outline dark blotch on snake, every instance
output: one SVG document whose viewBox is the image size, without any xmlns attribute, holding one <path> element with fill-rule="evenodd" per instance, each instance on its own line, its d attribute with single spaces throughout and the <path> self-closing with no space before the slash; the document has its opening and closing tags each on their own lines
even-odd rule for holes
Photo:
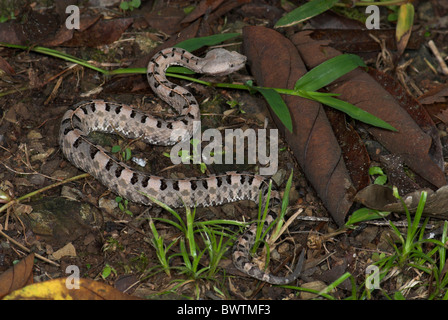
<svg viewBox="0 0 448 320">
<path fill-rule="evenodd" d="M 82 141 L 82 138 L 80 137 L 78 137 L 73 144 L 74 149 L 75 148 L 78 148 Z"/>
<path fill-rule="evenodd" d="M 124 169 L 124 167 L 120 166 L 118 166 L 115 171 L 115 175 L 117 179 L 118 178 L 120 177 L 122 172 Z"/>
<path fill-rule="evenodd" d="M 134 172 L 130 182 L 131 182 L 132 185 L 135 185 L 138 181 L 138 174 Z"/>
<path fill-rule="evenodd" d="M 148 185 L 148 181 L 149 183 L 150 176 L 145 176 L 145 177 L 142 181 L 142 185 L 145 189 Z"/>
<path fill-rule="evenodd" d="M 108 172 L 111 168 L 113 164 L 113 163 L 112 159 L 109 159 L 105 167 L 105 168 Z"/>
<path fill-rule="evenodd" d="M 93 146 L 90 146 L 90 156 L 92 160 L 94 159 L 96 155 L 99 151 L 99 149 Z"/>
</svg>

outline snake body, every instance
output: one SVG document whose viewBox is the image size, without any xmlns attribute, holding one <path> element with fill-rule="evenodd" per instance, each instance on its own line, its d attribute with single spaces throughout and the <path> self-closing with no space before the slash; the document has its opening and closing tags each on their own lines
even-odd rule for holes
<svg viewBox="0 0 448 320">
<path fill-rule="evenodd" d="M 198 73 L 217 75 L 225 75 L 241 69 L 245 65 L 246 57 L 237 53 L 221 49 L 210 50 L 204 58 L 200 58 L 182 49 L 176 48 L 168 48 L 159 52 L 150 60 L 147 70 L 148 81 L 153 91 L 177 112 L 178 116 L 168 119 L 164 119 L 145 113 L 127 105 L 99 100 L 78 103 L 66 112 L 63 117 L 60 130 L 59 140 L 64 156 L 78 168 L 89 173 L 112 191 L 129 200 L 146 205 L 152 205 L 151 201 L 145 194 L 153 197 L 173 208 L 188 206 L 213 206 L 246 199 L 258 202 L 260 191 L 265 202 L 268 191 L 268 183 L 264 177 L 248 173 L 228 172 L 224 174 L 182 179 L 169 179 L 137 171 L 126 164 L 115 159 L 102 147 L 91 142 L 87 137 L 90 132 L 97 131 L 112 133 L 119 133 L 129 138 L 139 138 L 149 144 L 162 145 L 172 145 L 182 140 L 189 139 L 193 132 L 193 121 L 200 121 L 199 105 L 193 95 L 186 89 L 167 80 L 165 73 L 167 68 L 172 65 L 184 66 Z M 299 275 L 303 258 L 303 253 L 294 272 L 286 277 L 275 276 L 263 271 L 251 261 L 250 250 L 255 240 L 256 224 L 253 224 L 235 243 L 232 254 L 235 267 L 252 277 L 274 284 L 286 284 L 296 279 Z M 270 207 L 280 202 L 277 191 L 271 190 Z M 265 222 L 265 228 L 275 220 L 276 216 L 274 211 L 270 209 Z M 179 136 L 179 131 L 185 135 Z"/>
</svg>

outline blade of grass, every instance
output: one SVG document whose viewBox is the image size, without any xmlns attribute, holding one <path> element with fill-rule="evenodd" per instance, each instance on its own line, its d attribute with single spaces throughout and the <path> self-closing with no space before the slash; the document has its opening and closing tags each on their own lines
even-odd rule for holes
<svg viewBox="0 0 448 320">
<path fill-rule="evenodd" d="M 317 95 L 313 92 L 305 91 L 307 92 L 301 91 L 300 92 L 303 96 L 329 106 L 345 113 L 354 119 L 358 120 L 370 125 L 389 130 L 394 131 L 398 131 L 394 127 L 386 122 L 368 112 L 361 109 L 347 102 L 328 96 Z"/>
<path fill-rule="evenodd" d="M 292 26 L 299 23 L 318 15 L 326 11 L 334 6 L 340 0 L 313 0 L 301 6 L 290 12 L 277 21 L 274 27 L 275 28 Z"/>
<path fill-rule="evenodd" d="M 209 36 L 188 39 L 179 43 L 174 46 L 179 47 L 191 52 L 205 46 L 212 46 L 236 37 L 240 35 L 240 33 L 226 33 L 222 34 L 217 34 Z"/>
<path fill-rule="evenodd" d="M 383 218 L 390 214 L 390 212 L 383 212 L 376 210 L 368 208 L 361 208 L 352 213 L 352 214 L 348 220 L 345 225 L 347 227 L 353 227 L 354 224 L 365 221 Z"/>
<path fill-rule="evenodd" d="M 186 211 L 187 229 L 186 238 L 187 238 L 190 251 L 190 255 L 195 259 L 197 256 L 197 252 L 196 243 L 194 237 L 194 223 L 195 209 L 191 210 L 188 206 L 185 207 Z"/>
<path fill-rule="evenodd" d="M 287 129 L 291 132 L 293 131 L 292 124 L 292 120 L 287 106 L 284 101 L 281 97 L 279 93 L 272 89 L 267 89 L 259 87 L 251 87 L 261 93 L 268 103 L 273 111 L 281 121 Z"/>
<path fill-rule="evenodd" d="M 342 54 L 326 61 L 317 66 L 308 72 L 302 77 L 298 79 L 293 90 L 315 91 L 320 89 L 349 72 L 358 67 L 364 67 L 366 66 L 363 60 L 359 56 L 352 54 Z"/>
</svg>

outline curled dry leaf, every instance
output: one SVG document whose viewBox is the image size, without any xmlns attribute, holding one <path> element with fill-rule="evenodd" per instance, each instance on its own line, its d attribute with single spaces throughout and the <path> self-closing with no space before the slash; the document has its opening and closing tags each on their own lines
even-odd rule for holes
<svg viewBox="0 0 448 320">
<path fill-rule="evenodd" d="M 271 113 L 279 129 L 282 133 L 308 179 L 316 191 L 334 220 L 341 226 L 344 222 L 345 217 L 352 203 L 351 198 L 354 192 L 354 188 L 344 162 L 341 150 L 321 104 L 295 96 L 283 96 L 284 100 L 287 105 L 293 121 L 293 133 L 289 133 L 273 112 Z M 244 52 L 248 58 L 248 62 L 258 85 L 268 87 L 276 87 L 293 89 L 297 79 L 307 72 L 306 68 L 295 46 L 286 38 L 279 33 L 271 29 L 251 26 L 243 28 Z"/>
<path fill-rule="evenodd" d="M 389 123 L 399 131 L 394 132 L 374 127 L 367 128 L 370 134 L 390 152 L 401 157 L 405 163 L 415 172 L 435 187 L 443 187 L 447 182 L 441 166 L 440 153 L 433 153 L 434 147 L 440 143 L 439 138 L 425 133 L 406 110 L 402 108 L 395 98 L 367 73 L 359 68 L 348 73 L 334 82 L 328 87 L 330 92 L 340 94 L 339 99 L 349 102 Z M 329 59 L 342 53 L 328 46 L 323 42 L 312 40 L 309 36 L 309 32 L 299 32 L 293 36 L 292 40 L 308 68 L 312 68 Z"/>
<path fill-rule="evenodd" d="M 32 272 L 34 264 L 34 254 L 31 254 L 26 257 L 16 264 L 0 275 L 0 299 L 9 294 L 15 290 L 19 289 L 33 282 L 33 276 Z"/>
<path fill-rule="evenodd" d="M 402 197 L 408 210 L 411 212 L 415 212 L 419 203 L 422 191 L 426 191 L 428 194 L 425 206 L 423 212 L 424 215 L 431 216 L 442 219 L 448 219 L 448 186 L 444 186 L 435 191 L 428 189 L 423 189 L 412 192 Z M 360 203 L 369 208 L 382 211 L 395 212 L 406 212 L 401 202 L 393 196 L 393 191 L 390 187 L 373 184 L 360 191 L 355 197 L 355 201 Z"/>
</svg>

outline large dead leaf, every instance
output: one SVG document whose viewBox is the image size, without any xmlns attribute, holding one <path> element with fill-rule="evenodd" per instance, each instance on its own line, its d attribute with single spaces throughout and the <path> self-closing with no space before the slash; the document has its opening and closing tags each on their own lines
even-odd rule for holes
<svg viewBox="0 0 448 320">
<path fill-rule="evenodd" d="M 147 55 L 140 58 L 129 67 L 133 68 L 146 67 L 150 59 L 158 52 L 166 48 L 171 47 L 181 42 L 191 38 L 209 36 L 213 34 L 213 29 L 211 25 L 215 20 L 226 15 L 229 11 L 250 1 L 251 0 L 233 0 L 225 1 L 218 0 L 214 1 L 202 1 L 198 7 L 180 22 L 183 25 L 189 22 L 189 25 L 184 27 L 177 34 L 155 48 Z"/>
<path fill-rule="evenodd" d="M 220 6 L 223 2 L 223 0 L 216 0 L 212 1 L 208 0 L 202 0 L 190 14 L 181 21 L 181 23 L 190 23 L 202 16 L 210 14 L 213 11 Z"/>
<path fill-rule="evenodd" d="M 57 15 L 48 12 L 40 13 L 33 10 L 30 10 L 27 16 L 27 20 L 24 24 L 22 21 L 15 20 L 5 23 L 0 23 L 0 41 L 13 44 L 27 45 L 31 44 L 36 45 L 40 45 L 49 47 L 62 45 L 65 46 L 84 46 L 95 47 L 106 44 L 109 44 L 119 39 L 121 35 L 130 25 L 134 20 L 131 18 L 122 18 L 107 20 L 102 20 L 100 15 L 93 16 L 83 15 L 80 18 L 80 30 L 68 29 L 64 23 L 60 23 L 60 21 L 65 21 L 66 17 L 61 18 Z"/>
<path fill-rule="evenodd" d="M 325 111 L 343 153 L 345 163 L 354 186 L 357 192 L 370 184 L 370 177 L 368 172 L 370 165 L 370 158 L 363 141 L 351 124 L 347 123 L 343 114 L 342 113 L 330 108 L 326 108 Z"/>
<path fill-rule="evenodd" d="M 428 189 L 415 191 L 402 197 L 408 210 L 411 212 L 415 212 L 419 203 L 422 191 L 426 191 L 428 194 L 425 206 L 423 212 L 424 215 L 432 216 L 437 218 L 446 219 L 448 218 L 448 186 L 444 186 L 435 191 Z M 355 201 L 360 203 L 369 208 L 382 211 L 395 212 L 405 212 L 405 209 L 400 201 L 394 197 L 392 189 L 389 187 L 373 184 L 360 191 L 355 197 Z"/>
<path fill-rule="evenodd" d="M 291 115 L 293 123 L 293 133 L 288 132 L 275 115 L 271 113 L 279 129 L 282 133 L 308 179 L 316 191 L 334 220 L 341 226 L 344 222 L 345 217 L 352 203 L 351 197 L 354 190 L 351 180 L 346 168 L 340 147 L 322 107 L 319 103 L 294 96 L 283 96 Z M 243 32 L 244 42 L 244 52 L 248 58 L 248 62 L 258 85 L 263 86 L 293 89 L 295 82 L 307 71 L 295 47 L 290 41 L 274 30 L 262 27 L 244 27 Z"/>
<path fill-rule="evenodd" d="M 161 10 L 154 10 L 150 12 L 144 12 L 144 17 L 145 19 L 151 27 L 170 35 L 178 32 L 182 29 L 181 24 L 181 20 L 185 17 L 185 13 L 181 8 L 168 6 L 160 9 Z"/>
<path fill-rule="evenodd" d="M 80 46 L 95 47 L 103 45 L 112 43 L 119 39 L 124 31 L 132 24 L 133 20 L 132 18 L 120 18 L 118 19 L 104 20 L 100 20 L 95 23 L 83 31 L 74 31 L 72 39 L 63 43 L 62 45 L 67 46 L 72 46 L 76 47 Z"/>
<path fill-rule="evenodd" d="M 401 157 L 406 164 L 416 173 L 436 187 L 441 187 L 446 184 L 446 178 L 440 164 L 439 153 L 433 154 L 434 145 L 439 144 L 438 137 L 431 136 L 425 133 L 414 120 L 386 90 L 367 73 L 359 67 L 335 81 L 329 88 L 331 92 L 340 94 L 339 99 L 347 101 L 368 112 L 386 121 L 399 131 L 394 132 L 374 127 L 368 127 L 368 132 L 390 152 Z M 322 42 L 312 40 L 309 36 L 309 32 L 299 32 L 292 37 L 292 41 L 296 46 L 308 68 L 312 68 L 327 60 L 340 54 L 337 50 L 327 46 Z"/>
<path fill-rule="evenodd" d="M 425 108 L 432 117 L 435 122 L 441 121 L 448 125 L 448 114 L 447 110 L 448 104 L 448 84 L 437 84 L 431 88 L 424 94 L 418 98 L 419 102 L 425 106 Z"/>
<path fill-rule="evenodd" d="M 395 39 L 394 41 L 395 29 L 390 29 L 370 30 L 366 33 L 365 24 L 363 29 L 325 29 L 321 26 L 316 26 L 323 29 L 314 29 L 310 35 L 313 40 L 326 40 L 330 46 L 336 49 L 344 52 L 357 53 L 374 52 L 376 53 L 381 50 L 380 44 L 372 39 L 371 34 L 376 38 L 384 40 L 387 48 L 393 51 L 397 49 Z M 410 38 L 407 47 L 408 49 L 417 50 L 421 47 L 423 37 L 419 36 Z"/>
<path fill-rule="evenodd" d="M 0 275 L 0 299 L 8 294 L 33 282 L 33 274 L 32 272 L 34 264 L 34 254 L 30 254 L 24 259 L 19 262 Z"/>
<path fill-rule="evenodd" d="M 138 298 L 127 295 L 108 285 L 101 282 L 83 278 L 79 279 L 79 288 L 72 287 L 74 283 L 71 278 L 59 278 L 26 286 L 12 292 L 3 299 L 8 300 L 134 300 Z"/>
</svg>

